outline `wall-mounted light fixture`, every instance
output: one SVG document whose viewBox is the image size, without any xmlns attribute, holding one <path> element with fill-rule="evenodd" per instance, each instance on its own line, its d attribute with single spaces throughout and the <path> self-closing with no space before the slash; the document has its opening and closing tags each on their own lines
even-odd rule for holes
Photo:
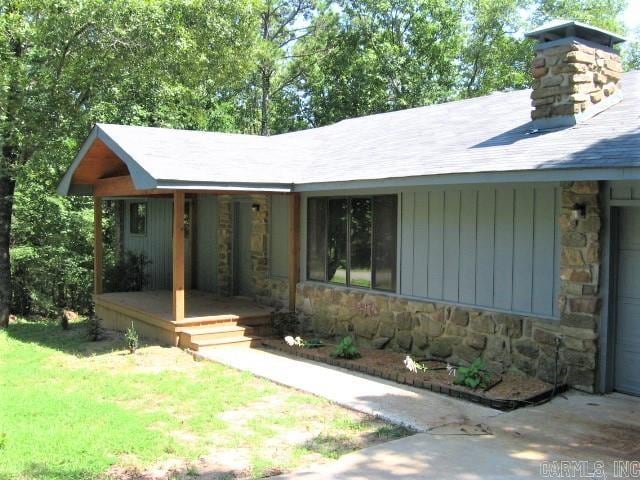
<svg viewBox="0 0 640 480">
<path fill-rule="evenodd" d="M 585 218 L 586 214 L 586 205 L 582 203 L 582 204 L 577 203 L 572 206 L 571 213 L 571 219 L 575 221 L 579 219 Z"/>
<path fill-rule="evenodd" d="M 252 211 L 255 212 L 259 212 L 260 210 L 260 205 L 258 204 L 252 204 Z"/>
</svg>

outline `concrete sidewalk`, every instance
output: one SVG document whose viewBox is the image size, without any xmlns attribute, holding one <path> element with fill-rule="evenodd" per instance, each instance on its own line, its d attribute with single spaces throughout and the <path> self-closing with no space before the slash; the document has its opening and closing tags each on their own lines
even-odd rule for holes
<svg viewBox="0 0 640 480">
<path fill-rule="evenodd" d="M 396 424 L 407 426 L 421 432 L 447 424 L 466 424 L 472 426 L 485 423 L 487 419 L 502 412 L 421 389 L 414 388 L 336 367 L 258 349 L 245 349 L 223 348 L 201 353 L 197 355 L 270 380 L 277 383 L 317 395 L 349 408 L 381 418 Z"/>
<path fill-rule="evenodd" d="M 320 465 L 279 477 L 283 479 L 318 480 L 322 479 L 377 480 L 398 478 L 409 479 L 444 479 L 463 480 L 478 479 L 489 480 L 555 478 L 615 478 L 614 461 L 640 461 L 640 399 L 617 394 L 600 396 L 572 392 L 564 398 L 560 397 L 542 406 L 521 409 L 488 419 L 493 435 L 473 436 L 454 434 L 441 434 L 439 429 L 390 442 L 346 455 L 334 462 Z M 583 470 L 553 476 L 543 468 L 583 468 Z M 562 461 L 579 463 L 561 465 Z"/>
<path fill-rule="evenodd" d="M 205 357 L 232 367 L 250 372 L 276 382 L 321 396 L 347 407 L 411 427 L 422 433 L 346 455 L 335 461 L 282 476 L 287 479 L 413 479 L 514 479 L 543 478 L 543 464 L 558 467 L 560 461 L 577 461 L 573 468 L 583 468 L 582 478 L 603 478 L 598 469 L 602 467 L 607 478 L 614 478 L 614 461 L 640 461 L 640 398 L 617 394 L 602 396 L 571 392 L 543 405 L 505 413 L 430 392 L 405 386 L 331 366 L 260 350 L 231 348 L 208 352 Z"/>
</svg>

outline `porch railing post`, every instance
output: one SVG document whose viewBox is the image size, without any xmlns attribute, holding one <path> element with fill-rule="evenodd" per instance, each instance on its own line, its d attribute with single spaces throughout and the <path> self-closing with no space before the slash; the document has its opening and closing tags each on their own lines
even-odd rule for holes
<svg viewBox="0 0 640 480">
<path fill-rule="evenodd" d="M 103 245 L 102 222 L 102 197 L 94 196 L 93 200 L 94 202 L 94 293 L 97 295 L 103 293 Z"/>
<path fill-rule="evenodd" d="M 300 265 L 299 261 L 300 255 L 300 193 L 291 193 L 289 196 L 289 232 L 288 241 L 289 247 L 288 278 L 289 296 L 288 294 L 289 306 L 289 310 L 294 312 L 296 300 L 296 288 L 299 281 L 299 275 Z"/>
<path fill-rule="evenodd" d="M 185 196 L 184 192 L 175 192 L 173 196 L 173 320 L 178 321 L 183 320 L 185 315 L 185 269 L 184 265 L 185 261 L 184 226 L 185 200 Z"/>
</svg>

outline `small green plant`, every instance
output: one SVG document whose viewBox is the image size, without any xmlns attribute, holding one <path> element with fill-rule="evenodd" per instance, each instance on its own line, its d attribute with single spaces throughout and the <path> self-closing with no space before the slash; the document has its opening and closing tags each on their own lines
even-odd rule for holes
<svg viewBox="0 0 640 480">
<path fill-rule="evenodd" d="M 89 340 L 94 342 L 102 339 L 103 335 L 103 330 L 100 324 L 100 319 L 96 316 L 92 314 L 87 321 L 87 336 Z"/>
<path fill-rule="evenodd" d="M 305 345 L 303 345 L 307 348 L 319 348 L 325 346 L 324 342 L 321 339 L 317 338 L 313 338 L 305 342 Z"/>
<path fill-rule="evenodd" d="M 358 350 L 354 340 L 352 336 L 345 336 L 339 343 L 331 354 L 331 356 L 339 358 L 351 359 L 355 359 L 360 357 L 361 355 Z"/>
<path fill-rule="evenodd" d="M 139 337 L 137 331 L 135 330 L 133 322 L 132 322 L 125 335 L 126 344 L 128 349 L 131 354 L 135 353 L 139 345 Z"/>
<path fill-rule="evenodd" d="M 475 390 L 479 387 L 484 389 L 487 388 L 491 375 L 487 370 L 484 361 L 479 356 L 467 367 L 458 367 L 456 373 L 456 378 L 454 382 L 456 384 L 466 386 Z"/>
</svg>

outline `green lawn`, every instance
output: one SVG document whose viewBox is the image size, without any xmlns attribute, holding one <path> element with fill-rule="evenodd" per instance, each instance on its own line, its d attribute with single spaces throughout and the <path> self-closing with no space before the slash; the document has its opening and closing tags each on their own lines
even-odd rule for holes
<svg viewBox="0 0 640 480">
<path fill-rule="evenodd" d="M 151 468 L 165 470 L 167 478 L 192 478 L 202 471 L 219 472 L 219 478 L 229 478 L 235 475 L 258 477 L 337 457 L 350 451 L 408 434 L 405 430 L 339 407 L 323 400 L 209 362 L 194 362 L 189 355 L 176 348 L 145 346 L 132 356 L 123 351 L 123 340 L 115 335 L 100 342 L 86 342 L 84 323 L 75 323 L 69 331 L 62 331 L 57 324 L 19 322 L 0 334 L 0 479 L 58 479 L 133 478 Z"/>
</svg>

